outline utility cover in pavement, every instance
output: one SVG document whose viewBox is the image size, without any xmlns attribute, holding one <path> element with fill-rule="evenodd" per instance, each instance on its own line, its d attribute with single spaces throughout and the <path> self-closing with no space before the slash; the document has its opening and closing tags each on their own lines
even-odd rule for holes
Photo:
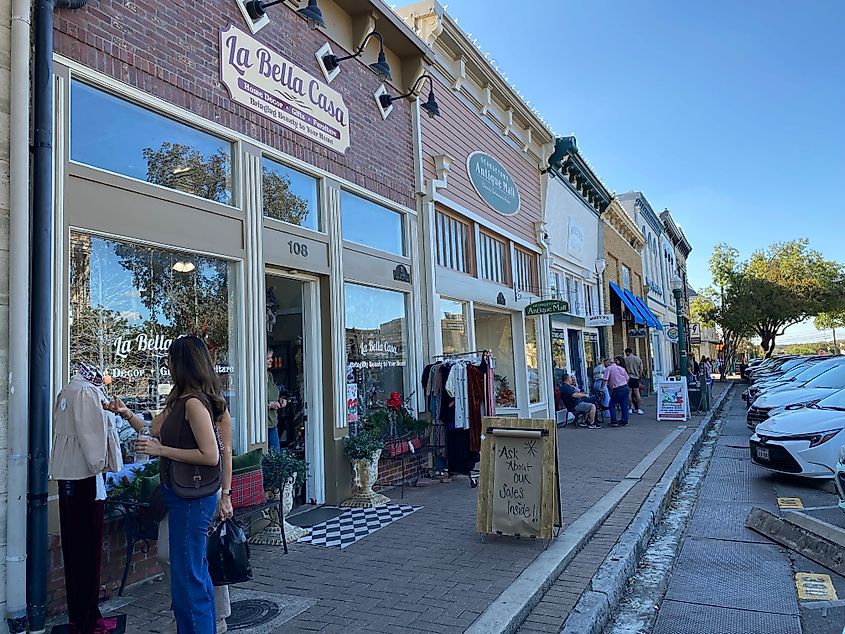
<svg viewBox="0 0 845 634">
<path fill-rule="evenodd" d="M 744 610 L 722 608 L 706 605 L 700 605 L 668 600 L 661 605 L 652 634 L 803 634 L 798 615 L 786 615 Z M 766 609 L 766 605 L 760 605 L 761 609 Z"/>
<path fill-rule="evenodd" d="M 838 597 L 832 582 L 830 575 L 819 573 L 796 572 L 795 575 L 795 584 L 799 600 L 806 601 L 837 601 Z"/>
<path fill-rule="evenodd" d="M 778 497 L 777 500 L 778 507 L 781 509 L 803 509 L 804 506 L 800 498 L 794 497 Z"/>
<path fill-rule="evenodd" d="M 755 544 L 707 539 L 689 538 L 684 542 L 666 595 L 667 599 L 704 604 L 721 607 L 743 609 L 751 607 L 764 611 L 785 614 L 799 614 L 798 602 L 792 584 L 793 574 L 788 556 L 777 545 Z M 708 571 L 705 583 L 701 573 L 704 569 Z M 702 633 L 716 630 L 702 629 Z M 732 631 L 744 632 L 740 629 Z"/>
<path fill-rule="evenodd" d="M 317 603 L 317 599 L 289 595 L 269 593 L 243 589 L 236 586 L 230 586 L 232 615 L 226 619 L 229 631 L 248 632 L 252 634 L 268 634 L 279 630 L 280 626 L 293 619 Z"/>
</svg>

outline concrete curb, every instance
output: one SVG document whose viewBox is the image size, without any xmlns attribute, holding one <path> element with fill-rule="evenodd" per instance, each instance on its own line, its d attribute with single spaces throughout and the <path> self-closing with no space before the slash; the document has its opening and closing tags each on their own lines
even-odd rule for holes
<svg viewBox="0 0 845 634">
<path fill-rule="evenodd" d="M 732 384 L 718 398 L 711 409 L 684 445 L 658 483 L 653 489 L 628 527 L 622 535 L 592 579 L 589 589 L 583 594 L 560 630 L 560 634 L 601 634 L 625 592 L 629 578 L 634 574 L 639 561 L 676 488 L 687 472 L 703 444 L 707 432 L 714 423 L 715 414 L 734 389 Z"/>
</svg>

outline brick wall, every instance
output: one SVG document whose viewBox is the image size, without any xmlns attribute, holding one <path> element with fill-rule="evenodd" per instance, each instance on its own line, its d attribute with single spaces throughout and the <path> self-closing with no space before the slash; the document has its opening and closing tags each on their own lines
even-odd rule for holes
<svg viewBox="0 0 845 634">
<path fill-rule="evenodd" d="M 624 350 L 629 346 L 641 358 L 646 369 L 651 369 L 650 353 L 647 338 L 632 338 L 628 336 L 628 324 L 621 319 L 621 305 L 609 285 L 610 281 L 622 286 L 621 267 L 625 264 L 631 271 L 631 283 L 635 294 L 645 298 L 643 286 L 643 273 L 641 255 L 612 227 L 606 223 L 602 225 L 604 229 L 605 258 L 607 265 L 604 275 L 606 288 L 604 290 L 604 311 L 616 314 L 615 326 L 607 329 L 607 346 L 611 356 L 624 354 Z"/>
<path fill-rule="evenodd" d="M 124 567 L 126 552 L 123 520 L 114 519 L 105 521 L 101 573 L 101 598 L 108 599 L 117 595 Z M 58 534 L 50 535 L 49 551 L 48 610 L 51 615 L 59 614 L 66 611 L 64 573 L 60 538 Z M 144 541 L 136 545 L 126 585 L 142 581 L 161 573 L 156 558 L 156 542 L 152 541 L 146 553 L 142 551 Z"/>
<path fill-rule="evenodd" d="M 351 146 L 343 156 L 293 132 L 256 113 L 232 102 L 219 77 L 219 31 L 231 23 L 242 29 L 247 28 L 234 0 L 196 0 L 186 3 L 101 0 L 77 11 L 58 10 L 55 17 L 55 51 L 131 86 L 158 97 L 364 187 L 398 203 L 414 208 L 414 175 L 410 101 L 394 101 L 394 112 L 383 121 L 372 95 L 381 82 L 375 73 L 357 60 L 347 60 L 330 86 L 342 94 L 350 113 Z M 285 4 L 272 9 L 271 22 L 254 37 L 298 65 L 318 79 L 323 78 L 314 53 L 328 40 L 336 54 L 343 55 L 343 49 L 320 31 L 313 31 Z"/>
</svg>

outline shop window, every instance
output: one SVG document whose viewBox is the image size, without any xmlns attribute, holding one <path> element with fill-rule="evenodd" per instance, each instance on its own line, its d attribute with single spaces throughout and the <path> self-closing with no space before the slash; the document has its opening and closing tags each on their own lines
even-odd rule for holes
<svg viewBox="0 0 845 634">
<path fill-rule="evenodd" d="M 345 283 L 345 320 L 347 371 L 347 402 L 352 404 L 347 412 L 347 420 L 353 428 L 356 423 L 365 418 L 371 410 L 383 407 L 391 392 L 399 392 L 406 399 L 405 386 L 408 358 L 408 326 L 406 316 L 406 299 L 404 293 L 353 284 Z"/>
<path fill-rule="evenodd" d="M 496 368 L 494 372 L 495 398 L 498 407 L 507 408 L 517 407 L 515 375 L 514 347 L 510 314 L 476 309 L 474 322 L 476 345 L 478 349 L 490 350 L 496 359 Z"/>
<path fill-rule="evenodd" d="M 599 307 L 597 287 L 594 285 L 584 285 L 586 308 L 586 314 L 589 316 L 600 314 L 602 312 Z"/>
<path fill-rule="evenodd" d="M 376 249 L 397 255 L 405 255 L 404 245 L 403 215 L 360 197 L 344 191 L 341 196 L 342 235 L 343 239 Z"/>
<path fill-rule="evenodd" d="M 514 255 L 515 259 L 515 286 L 516 290 L 538 294 L 537 273 L 537 260 L 535 254 L 515 247 Z"/>
<path fill-rule="evenodd" d="M 262 161 L 262 186 L 264 215 L 270 218 L 314 230 L 319 230 L 318 182 L 316 178 L 285 166 L 265 157 Z"/>
<path fill-rule="evenodd" d="M 630 268 L 624 265 L 621 265 L 620 270 L 621 282 L 623 289 L 628 290 L 632 290 L 631 281 L 631 272 Z"/>
<path fill-rule="evenodd" d="M 561 396 L 561 388 L 564 376 L 568 373 L 567 349 L 566 333 L 564 329 L 553 328 L 551 333 L 552 361 L 553 366 L 552 373 L 555 402 L 555 411 L 559 412 L 565 409 Z"/>
<path fill-rule="evenodd" d="M 444 299 L 440 299 L 440 322 L 442 341 L 442 354 L 457 354 L 469 351 L 469 345 L 466 313 L 467 303 Z"/>
<path fill-rule="evenodd" d="M 508 243 L 482 231 L 479 235 L 479 247 L 478 251 L 479 263 L 479 276 L 492 282 L 504 285 L 510 285 L 508 247 Z"/>
<path fill-rule="evenodd" d="M 450 215 L 438 210 L 436 216 L 437 265 L 468 274 L 473 274 L 472 259 L 472 228 L 470 224 Z"/>
<path fill-rule="evenodd" d="M 228 205 L 233 204 L 232 183 L 232 144 L 226 141 L 77 81 L 71 83 L 71 160 Z"/>
<path fill-rule="evenodd" d="M 542 391 L 542 384 L 540 372 L 538 336 L 538 318 L 526 318 L 525 323 L 525 349 L 528 378 L 529 400 L 531 405 L 542 403 L 543 398 Z"/>
<path fill-rule="evenodd" d="M 160 412 L 172 387 L 166 363 L 169 346 L 177 336 L 195 333 L 205 339 L 216 363 L 216 368 L 232 416 L 236 418 L 238 413 L 236 292 L 234 288 L 235 264 L 221 259 L 98 237 L 74 231 L 71 235 L 70 267 L 70 364 L 82 361 L 96 365 L 113 378 L 107 392 L 122 397 L 134 411 L 147 416 Z"/>
</svg>

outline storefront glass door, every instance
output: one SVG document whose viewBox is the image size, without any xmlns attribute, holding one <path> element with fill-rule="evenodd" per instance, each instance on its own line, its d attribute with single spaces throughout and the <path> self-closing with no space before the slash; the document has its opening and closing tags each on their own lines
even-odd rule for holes
<svg viewBox="0 0 845 634">
<path fill-rule="evenodd" d="M 570 355 L 570 359 L 572 364 L 572 373 L 574 374 L 577 385 L 583 390 L 589 390 L 584 381 L 583 362 L 583 357 L 581 347 L 581 340 L 580 331 L 568 329 L 568 339 Z"/>
<path fill-rule="evenodd" d="M 315 394 L 317 373 L 315 347 L 320 337 L 316 281 L 270 275 L 266 276 L 266 316 L 268 359 L 267 390 L 274 395 L 278 391 L 281 408 L 271 409 L 270 397 L 267 406 L 268 428 L 276 427 L 280 451 L 292 453 L 308 462 L 308 473 L 305 486 L 295 493 L 295 504 L 299 505 L 307 502 L 320 503 L 324 501 L 322 417 L 322 404 Z M 271 429 L 271 448 L 275 434 Z"/>
</svg>

